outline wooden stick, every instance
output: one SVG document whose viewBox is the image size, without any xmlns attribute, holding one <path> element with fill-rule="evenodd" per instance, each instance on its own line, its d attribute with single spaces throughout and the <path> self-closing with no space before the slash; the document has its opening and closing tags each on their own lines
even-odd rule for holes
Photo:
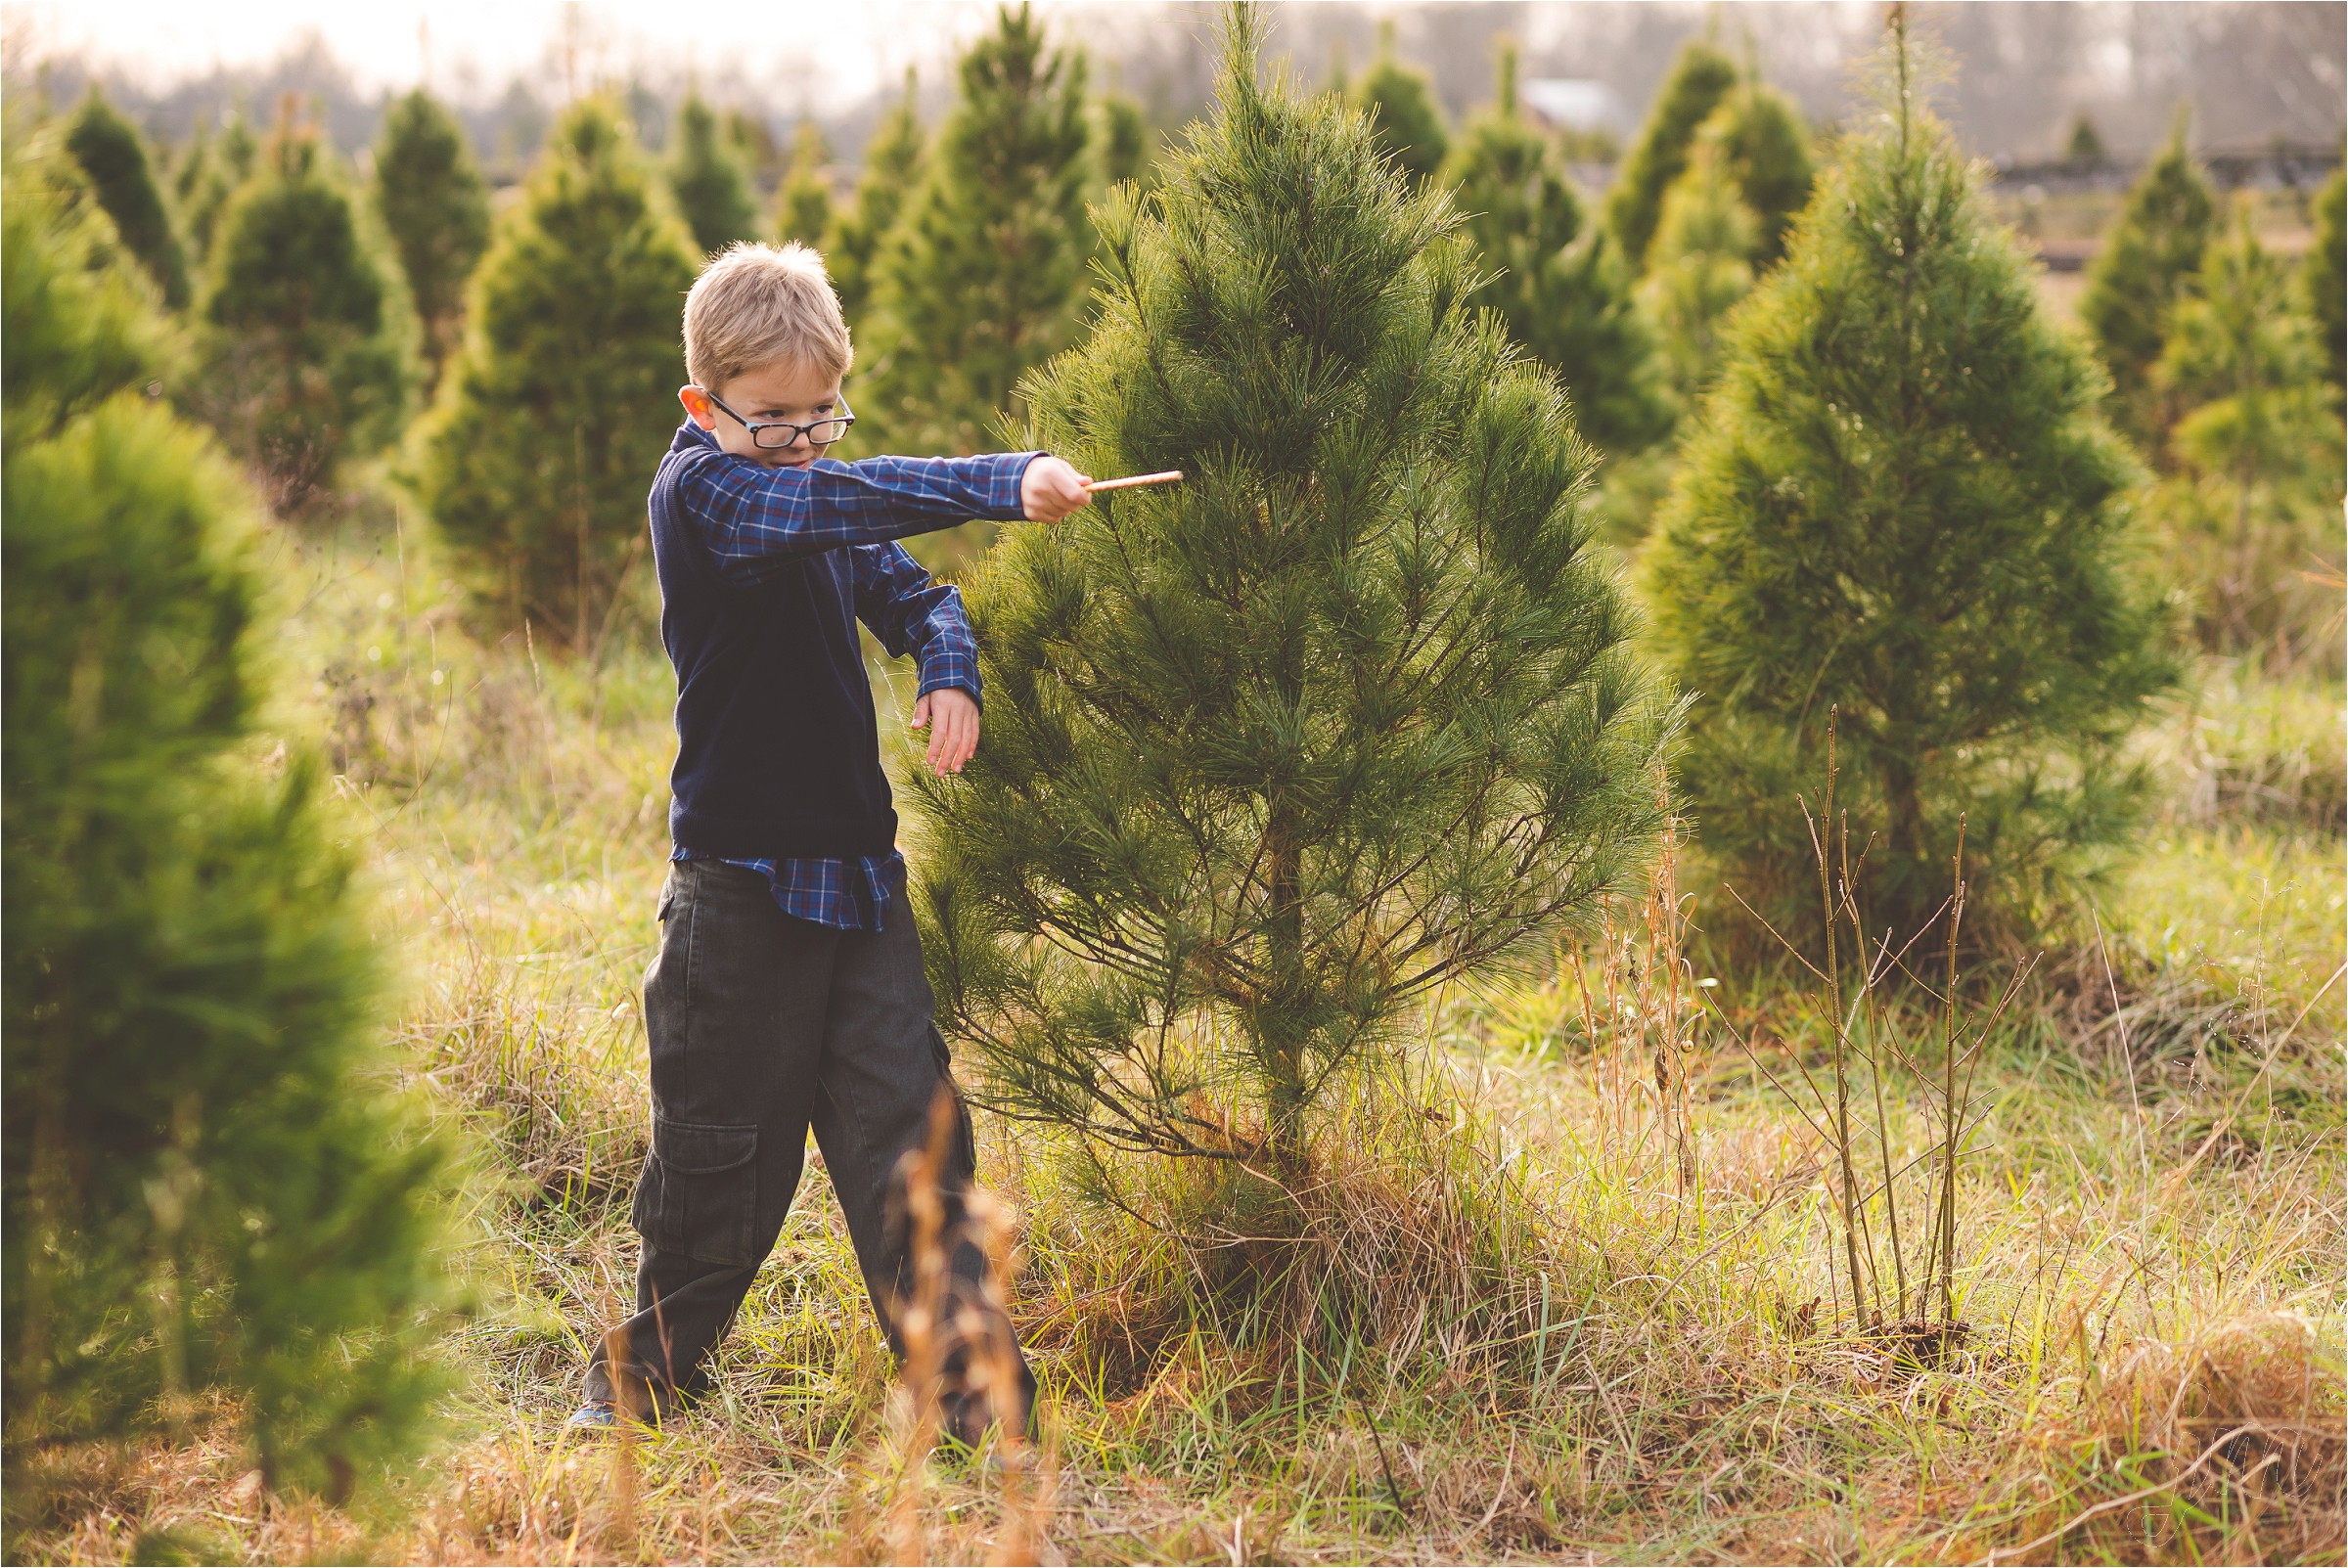
<svg viewBox="0 0 2348 1568">
<path fill-rule="evenodd" d="M 1084 486 L 1089 492 L 1096 492 L 1149 485 L 1180 482 L 1184 476 L 1182 470 L 1166 470 L 1153 473 L 1092 481 Z"/>
</svg>

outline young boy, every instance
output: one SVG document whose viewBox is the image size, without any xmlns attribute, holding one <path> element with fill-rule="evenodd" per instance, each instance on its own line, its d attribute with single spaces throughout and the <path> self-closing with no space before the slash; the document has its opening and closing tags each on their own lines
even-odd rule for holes
<svg viewBox="0 0 2348 1568">
<path fill-rule="evenodd" d="M 625 1346 L 621 1366 L 594 1351 L 575 1427 L 610 1427 L 625 1411 L 654 1420 L 707 1386 L 706 1363 L 774 1244 L 797 1184 L 810 1126 L 826 1159 L 875 1309 L 901 1355 L 894 1305 L 915 1286 L 892 1187 L 903 1155 L 926 1142 L 933 1098 L 952 1084 L 916 936 L 856 623 L 860 618 L 891 655 L 917 654 L 921 675 L 912 725 L 928 728 L 927 763 L 941 774 L 962 769 L 978 743 L 980 695 L 974 643 L 956 589 L 935 584 L 895 540 L 976 518 L 1057 520 L 1088 503 L 1084 475 L 1044 453 L 838 463 L 821 456 L 853 423 L 839 387 L 851 361 L 850 337 L 819 256 L 797 246 L 737 245 L 704 270 L 685 303 L 686 415 L 649 496 L 664 642 L 678 678 L 670 873 L 659 902 L 660 950 L 645 980 L 654 1128 L 631 1217 L 642 1238 L 634 1316 L 603 1343 Z M 948 1435 L 974 1445 L 994 1413 L 950 1366 L 940 1400 Z M 940 1184 L 952 1222 L 972 1175 L 974 1155 L 965 1112 Z M 967 1241 L 950 1259 L 958 1297 L 977 1301 L 986 1262 Z"/>
</svg>

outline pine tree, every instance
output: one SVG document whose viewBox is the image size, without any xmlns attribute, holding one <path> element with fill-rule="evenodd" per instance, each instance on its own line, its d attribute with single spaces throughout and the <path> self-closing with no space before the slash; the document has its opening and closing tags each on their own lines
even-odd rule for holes
<svg viewBox="0 0 2348 1568">
<path fill-rule="evenodd" d="M 1415 182 L 1432 177 L 1446 159 L 1450 143 L 1439 105 L 1425 73 L 1403 66 L 1396 58 L 1394 25 L 1390 20 L 1379 23 L 1379 49 L 1372 67 L 1354 91 L 1353 103 L 1369 112 L 1380 150 L 1392 156 Z"/>
<path fill-rule="evenodd" d="M 1579 431 L 1608 455 L 1640 451 L 1667 434 L 1672 417 L 1652 340 L 1636 309 L 1618 257 L 1603 232 L 1591 227 L 1547 137 L 1523 115 L 1516 95 L 1516 54 L 1512 44 L 1500 54 L 1497 105 L 1468 121 L 1442 174 L 1488 272 L 1499 274 L 1477 297 L 1500 311 L 1513 336 L 1559 377 L 1571 391 Z"/>
<path fill-rule="evenodd" d="M 232 112 L 215 137 L 204 138 L 200 152 L 183 162 L 175 185 L 188 239 L 196 260 L 205 265 L 209 262 L 217 220 L 233 196 L 252 177 L 260 144 L 241 112 Z"/>
<path fill-rule="evenodd" d="M 1904 13 L 1895 10 L 1881 128 L 1845 142 L 1841 162 L 1793 231 L 1786 257 L 1732 319 L 1721 373 L 1691 433 L 1646 566 L 1658 645 L 1700 707 L 1683 776 L 1704 843 L 1743 898 L 1787 935 L 1822 929 L 1818 875 L 1796 792 L 1819 798 L 1829 712 L 1835 714 L 1841 802 L 1870 868 L 1870 926 L 1907 940 L 1945 899 L 1962 817 L 1970 895 L 1967 930 L 2026 927 L 2067 878 L 2127 833 L 2140 782 L 2120 760 L 2120 742 L 2174 673 L 2161 650 L 2161 601 L 2135 570 L 2128 496 L 2139 470 L 2097 413 L 2102 381 L 2091 359 L 2041 313 L 2027 258 L 1985 214 L 1965 159 L 1911 91 Z M 1736 915 L 1725 897 L 1713 911 L 1719 928 Z"/>
<path fill-rule="evenodd" d="M 2186 118 L 2181 113 L 2168 143 L 2132 189 L 2089 268 L 2078 311 L 2112 380 L 2111 411 L 2119 426 L 2157 457 L 2173 412 L 2163 408 L 2148 377 L 2162 350 L 2164 325 L 2173 306 L 2189 291 L 2215 228 L 2215 200 L 2207 181 L 2186 148 Z"/>
<path fill-rule="evenodd" d="M 873 438 L 908 452 L 965 453 L 988 446 L 997 414 L 1012 409 L 1018 379 L 1068 341 L 1080 301 L 1087 256 L 1086 197 L 1094 180 L 1081 52 L 1047 49 L 1043 27 L 1025 5 L 999 8 L 997 30 L 976 42 L 959 63 L 962 96 L 932 148 L 926 175 L 878 257 L 880 303 L 887 316 L 873 382 L 855 408 L 874 419 Z"/>
<path fill-rule="evenodd" d="M 757 211 L 747 179 L 735 154 L 720 135 L 717 116 L 697 93 L 689 94 L 676 115 L 666 176 L 676 206 L 702 251 L 711 255 L 733 242 L 757 238 Z"/>
<path fill-rule="evenodd" d="M 426 1199 L 441 1156 L 370 1090 L 378 972 L 351 862 L 319 811 L 316 767 L 299 760 L 274 781 L 247 755 L 263 691 L 262 583 L 242 485 L 205 437 L 141 393 L 169 336 L 98 236 L 26 168 L 13 139 L 0 195 L 0 290 L 6 299 L 5 457 L 0 459 L 0 816 L 6 830 L 0 1027 L 7 1453 L 13 1515 L 27 1482 L 19 1464 L 45 1445 L 170 1434 L 217 1395 L 241 1412 L 266 1479 L 346 1493 L 364 1461 L 403 1446 L 435 1388 L 419 1362 L 420 1313 L 438 1295 Z"/>
<path fill-rule="evenodd" d="M 776 206 L 776 239 L 781 242 L 795 241 L 819 249 L 832 223 L 832 193 L 822 168 L 830 161 L 830 152 L 813 120 L 802 120 L 795 142 L 793 159 L 788 176 L 778 189 Z"/>
<path fill-rule="evenodd" d="M 72 119 L 66 145 L 89 180 L 90 187 L 119 235 L 161 292 L 165 305 L 175 310 L 186 308 L 190 292 L 184 252 L 158 190 L 143 136 L 93 87 Z"/>
<path fill-rule="evenodd" d="M 1099 100 L 1100 124 L 1095 134 L 1101 151 L 1101 173 L 1106 184 L 1146 181 L 1152 160 L 1152 136 L 1141 105 L 1126 93 L 1108 93 Z"/>
<path fill-rule="evenodd" d="M 1684 47 L 1654 102 L 1637 144 L 1621 166 L 1607 200 L 1607 225 L 1634 270 L 1643 270 L 1660 217 L 1664 193 L 1686 167 L 1696 131 L 1738 84 L 1735 66 L 1726 56 L 1707 42 L 1693 40 Z"/>
<path fill-rule="evenodd" d="M 462 128 L 441 103 L 421 88 L 391 105 L 375 152 L 377 208 L 399 257 L 435 377 L 460 336 L 464 288 L 487 244 L 490 224 L 487 189 Z"/>
<path fill-rule="evenodd" d="M 2106 156 L 2103 142 L 2091 117 L 2082 112 L 2075 117 L 2065 148 L 2065 159 L 2073 163 L 2091 165 L 2100 163 Z"/>
<path fill-rule="evenodd" d="M 944 1019 L 978 1053 L 997 1103 L 1119 1147 L 1228 1155 L 1263 1147 L 1288 1171 L 1310 1159 L 1322 1088 L 1364 1057 L 1412 1038 L 1397 1025 L 1407 1001 L 1596 918 L 1600 900 L 1628 884 L 1655 840 L 1662 750 L 1676 715 L 1628 655 L 1635 615 L 1592 541 L 1580 501 L 1591 466 L 1561 392 L 1471 300 L 1476 263 L 1438 186 L 1416 187 L 1383 156 L 1365 114 L 1257 79 L 1260 22 L 1235 8 L 1214 110 L 1146 201 L 1117 191 L 1102 206 L 1106 298 L 1091 336 L 1029 380 L 1035 439 L 1100 474 L 1181 468 L 1183 487 L 1106 496 L 1056 527 L 1014 524 L 967 589 L 989 693 L 988 742 L 960 777 L 916 782 L 924 846 L 915 904 Z"/>
<path fill-rule="evenodd" d="M 2326 379 L 2336 387 L 2343 386 L 2344 367 L 2348 367 L 2348 169 L 2336 169 L 2319 193 L 2315 205 L 2316 225 L 2315 240 L 2303 269 L 2308 313 L 2315 324 L 2324 352 Z"/>
<path fill-rule="evenodd" d="M 852 331 L 859 327 L 872 297 L 875 265 L 882 243 L 893 228 L 908 193 L 919 185 L 925 162 L 925 139 L 915 109 L 915 74 L 908 68 L 903 98 L 879 127 L 867 148 L 865 165 L 853 202 L 836 210 L 823 249 L 829 275 Z"/>
<path fill-rule="evenodd" d="M 2170 436 L 2182 471 L 2155 500 L 2154 512 L 2170 524 L 2170 557 L 2187 580 L 2209 585 L 2212 599 L 2199 607 L 2199 630 L 2207 647 L 2233 653 L 2290 641 L 2300 567 L 2335 544 L 2341 484 L 2342 440 L 2337 394 L 2325 379 L 2325 353 L 2314 319 L 2300 309 L 2301 290 L 2287 262 L 2258 243 L 2246 207 L 2239 209 L 2235 234 L 2208 248 L 2194 286 L 2174 306 L 2151 383 L 2183 412 Z"/>
<path fill-rule="evenodd" d="M 615 105 L 592 98 L 566 112 L 517 205 L 503 216 L 474 282 L 468 336 L 415 443 L 413 482 L 467 579 L 478 610 L 509 628 L 528 622 L 579 651 L 599 647 L 619 590 L 645 545 L 644 490 L 674 428 L 681 301 L 700 264 L 694 239 L 656 196 L 654 172 L 634 144 Z"/>
<path fill-rule="evenodd" d="M 1785 230 L 1810 198 L 1815 176 L 1807 130 L 1789 98 L 1756 80 L 1747 80 L 1734 89 L 1698 129 L 1696 141 L 1716 147 L 1740 197 L 1757 221 L 1758 239 L 1749 258 L 1756 271 L 1765 270 L 1783 257 Z"/>
<path fill-rule="evenodd" d="M 290 108 L 260 155 L 260 168 L 220 214 L 201 313 L 207 330 L 206 368 L 190 396 L 259 480 L 280 515 L 298 514 L 319 501 L 343 459 L 377 451 L 398 436 L 415 378 L 415 323 L 386 244 L 371 230 L 312 128 L 296 122 Z"/>
<path fill-rule="evenodd" d="M 1692 398 L 1709 381 L 1718 358 L 1720 328 L 1730 309 L 1746 297 L 1754 279 L 1748 259 L 1759 247 L 1762 225 L 1740 198 L 1720 142 L 1699 138 L 1688 166 L 1667 192 L 1639 297 L 1655 329 L 1674 387 L 1684 399 Z"/>
</svg>

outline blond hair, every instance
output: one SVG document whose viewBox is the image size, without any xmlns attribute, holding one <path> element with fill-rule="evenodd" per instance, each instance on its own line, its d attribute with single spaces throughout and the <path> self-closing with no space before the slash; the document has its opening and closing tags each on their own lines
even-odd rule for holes
<svg viewBox="0 0 2348 1568">
<path fill-rule="evenodd" d="M 707 265 L 688 294 L 682 321 L 687 374 L 694 384 L 714 391 L 750 369 L 785 359 L 811 366 L 827 377 L 843 377 L 852 363 L 853 352 L 848 330 L 819 252 L 793 241 L 781 246 L 744 242 L 731 245 Z"/>
</svg>

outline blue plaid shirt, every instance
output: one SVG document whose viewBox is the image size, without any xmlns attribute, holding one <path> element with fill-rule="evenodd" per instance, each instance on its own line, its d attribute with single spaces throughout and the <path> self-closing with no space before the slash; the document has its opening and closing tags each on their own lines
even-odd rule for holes
<svg viewBox="0 0 2348 1568">
<path fill-rule="evenodd" d="M 872 458 L 851 465 L 823 459 L 804 469 L 768 468 L 747 459 L 695 463 L 680 479 L 680 500 L 726 580 L 745 586 L 765 582 L 791 559 L 834 549 L 848 549 L 857 615 L 892 656 L 917 655 L 922 696 L 948 686 L 981 696 L 975 643 L 957 588 L 935 583 L 895 539 L 973 517 L 1016 518 L 1023 514 L 1019 486 L 1032 452 L 959 459 Z M 839 929 L 878 932 L 890 900 L 888 885 L 903 858 L 894 853 L 855 858 L 725 860 L 764 875 L 783 914 Z M 695 858 L 680 845 L 671 859 Z"/>
</svg>

